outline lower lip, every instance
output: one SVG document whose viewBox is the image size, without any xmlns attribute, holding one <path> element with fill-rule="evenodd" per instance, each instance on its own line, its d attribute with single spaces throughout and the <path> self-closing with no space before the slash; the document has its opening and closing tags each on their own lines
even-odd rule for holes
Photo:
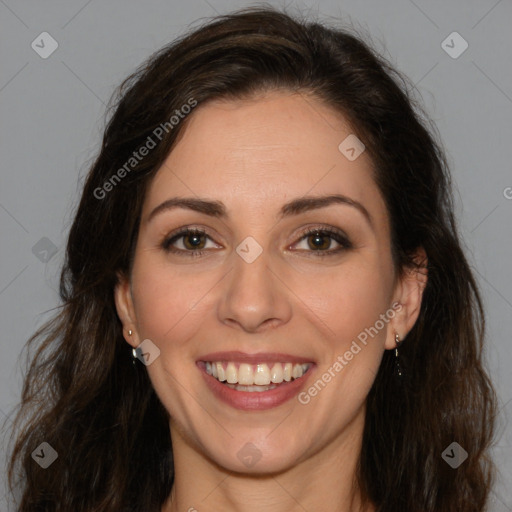
<svg viewBox="0 0 512 512">
<path fill-rule="evenodd" d="M 204 363 L 197 363 L 209 388 L 218 399 L 237 409 L 246 410 L 264 410 L 279 406 L 297 395 L 303 387 L 313 372 L 315 365 L 313 364 L 303 376 L 297 379 L 288 382 L 284 381 L 275 388 L 265 391 L 258 392 L 258 391 L 253 392 L 237 391 L 222 383 L 212 376 L 206 373 Z"/>
</svg>

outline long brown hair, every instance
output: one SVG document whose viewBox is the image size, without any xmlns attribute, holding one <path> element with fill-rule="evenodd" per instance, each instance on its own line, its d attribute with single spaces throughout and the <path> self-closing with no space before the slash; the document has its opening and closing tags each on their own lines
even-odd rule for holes
<svg viewBox="0 0 512 512">
<path fill-rule="evenodd" d="M 20 428 L 10 462 L 10 484 L 22 488 L 19 511 L 158 511 L 170 492 L 174 477 L 168 415 L 154 392 L 143 364 L 134 364 L 114 305 L 113 291 L 119 275 L 130 275 L 141 209 L 147 187 L 188 122 L 185 114 L 176 122 L 170 118 L 212 99 L 251 97 L 264 90 L 280 89 L 309 93 L 347 118 L 374 161 L 376 181 L 390 214 L 393 259 L 398 271 L 414 266 L 414 249 L 424 247 L 428 258 L 428 279 L 418 320 L 401 347 L 400 356 L 407 380 L 401 384 L 393 378 L 393 352 L 386 351 L 368 399 L 363 442 L 357 477 L 363 496 L 382 512 L 483 512 L 493 480 L 494 466 L 487 453 L 493 439 L 496 396 L 482 363 L 484 313 L 477 285 L 461 246 L 454 215 L 449 171 L 436 130 L 414 98 L 411 85 L 359 36 L 349 31 L 302 19 L 269 7 L 246 9 L 214 19 L 157 52 L 119 87 L 98 156 L 90 169 L 70 233 L 60 284 L 61 305 L 59 313 L 28 341 L 30 348 L 40 341 L 25 378 L 17 424 Z M 43 470 L 31 459 L 32 451 L 45 440 L 60 454 L 49 469 Z M 441 453 L 455 440 L 468 454 L 468 459 L 455 470 L 444 461 Z M 150 137 L 156 144 L 144 158 L 134 158 L 134 151 L 147 144 Z"/>
</svg>

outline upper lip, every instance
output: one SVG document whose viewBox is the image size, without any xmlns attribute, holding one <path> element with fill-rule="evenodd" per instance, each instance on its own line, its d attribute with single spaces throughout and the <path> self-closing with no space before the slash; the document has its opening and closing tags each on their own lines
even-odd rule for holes
<svg viewBox="0 0 512 512">
<path fill-rule="evenodd" d="M 221 352 L 217 352 L 209 353 L 198 358 L 198 361 L 212 362 L 223 361 L 230 361 L 250 364 L 254 364 L 266 362 L 288 362 L 300 364 L 313 362 L 313 359 L 288 354 L 272 352 L 248 353 L 237 351 L 223 351 Z"/>
</svg>

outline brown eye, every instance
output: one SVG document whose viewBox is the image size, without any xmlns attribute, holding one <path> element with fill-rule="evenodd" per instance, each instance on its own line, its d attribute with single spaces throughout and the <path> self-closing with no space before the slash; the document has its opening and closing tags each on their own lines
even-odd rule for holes
<svg viewBox="0 0 512 512">
<path fill-rule="evenodd" d="M 326 235 L 321 232 L 316 232 L 307 236 L 308 242 L 310 242 L 309 245 L 312 250 L 329 249 L 332 239 L 330 236 Z"/>
<path fill-rule="evenodd" d="M 315 256 L 325 256 L 337 254 L 352 248 L 352 244 L 344 233 L 333 228 L 323 229 L 317 228 L 313 228 L 302 233 L 302 236 L 299 242 L 306 241 L 307 248 L 298 250 L 311 253 Z M 331 249 L 333 241 L 340 246 L 333 249 Z"/>
<path fill-rule="evenodd" d="M 200 256 L 206 252 L 202 250 L 206 248 L 207 240 L 212 240 L 203 230 L 195 229 L 185 228 L 165 239 L 161 245 L 162 249 L 167 252 L 188 256 Z"/>
<path fill-rule="evenodd" d="M 205 240 L 201 240 L 204 238 L 204 234 L 200 233 L 188 233 L 182 236 L 184 242 L 184 246 L 188 249 L 194 250 L 196 249 L 200 249 L 204 248 Z"/>
</svg>

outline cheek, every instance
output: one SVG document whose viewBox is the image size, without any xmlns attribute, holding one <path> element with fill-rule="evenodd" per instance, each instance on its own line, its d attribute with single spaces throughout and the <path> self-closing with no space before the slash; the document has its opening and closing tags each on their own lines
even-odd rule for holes
<svg viewBox="0 0 512 512">
<path fill-rule="evenodd" d="M 135 308 L 140 336 L 151 339 L 158 345 L 162 345 L 166 340 L 172 339 L 174 345 L 189 337 L 186 330 L 199 324 L 198 312 L 201 308 L 202 299 L 206 293 L 214 285 L 212 279 L 206 274 L 197 273 L 193 274 L 189 272 L 185 275 L 175 271 L 153 259 L 140 258 L 133 272 L 133 288 Z"/>
<path fill-rule="evenodd" d="M 385 314 L 391 306 L 392 290 L 392 266 L 384 269 L 380 261 L 358 256 L 340 266 L 321 273 L 303 273 L 293 286 L 294 291 L 308 309 L 312 311 L 319 327 L 323 325 L 322 330 L 330 341 L 331 349 L 341 350 L 362 332 L 371 327 L 379 320 L 381 314 Z M 378 327 L 384 337 L 385 330 L 379 321 Z"/>
<path fill-rule="evenodd" d="M 309 420 L 312 427 L 321 428 L 326 436 L 337 434 L 340 425 L 344 425 L 353 418 L 364 402 L 372 385 L 383 355 L 385 336 L 395 312 L 391 308 L 392 269 L 385 272 L 379 268 L 380 263 L 376 260 L 364 266 L 359 259 L 358 264 L 348 265 L 323 277 L 318 275 L 302 281 L 304 285 L 297 294 L 305 298 L 304 314 L 309 308 L 315 315 L 308 314 L 309 321 L 315 324 L 316 330 L 326 334 L 317 338 L 320 357 L 316 377 L 304 391 L 299 402 L 310 408 Z"/>
</svg>

